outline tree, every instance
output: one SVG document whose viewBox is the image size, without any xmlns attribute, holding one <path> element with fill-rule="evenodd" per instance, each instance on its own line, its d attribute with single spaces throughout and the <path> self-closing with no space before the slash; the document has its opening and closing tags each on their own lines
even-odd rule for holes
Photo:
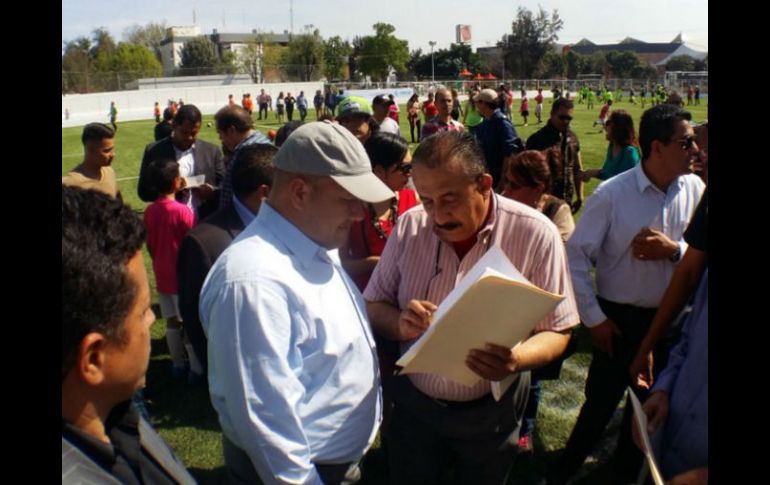
<svg viewBox="0 0 770 485">
<path fill-rule="evenodd" d="M 92 33 L 93 43 L 90 54 L 92 59 L 96 59 L 101 56 L 105 56 L 110 54 L 117 48 L 114 40 L 105 27 L 96 28 Z"/>
<path fill-rule="evenodd" d="M 178 72 L 190 75 L 200 75 L 215 74 L 219 63 L 215 51 L 213 43 L 206 36 L 198 36 L 186 42 L 181 50 L 181 64 Z"/>
<path fill-rule="evenodd" d="M 384 23 L 377 23 L 372 26 L 375 31 L 375 36 L 365 36 L 362 40 L 361 52 L 358 58 L 359 68 L 364 75 L 369 75 L 375 80 L 384 81 L 392 69 L 399 71 L 405 71 L 409 56 L 408 41 L 399 39 L 394 36 L 395 29 L 392 25 Z"/>
<path fill-rule="evenodd" d="M 523 7 L 518 7 L 516 19 L 512 23 L 512 33 L 504 35 L 502 40 L 497 45 L 503 49 L 506 70 L 515 77 L 528 79 L 533 77 L 539 65 L 540 61 L 549 51 L 553 50 L 554 43 L 558 38 L 558 33 L 563 27 L 564 22 L 560 18 L 556 9 L 549 16 L 546 11 L 540 7 L 536 18 L 531 11 Z"/>
<path fill-rule="evenodd" d="M 606 54 L 606 61 L 612 74 L 616 77 L 621 78 L 625 78 L 630 76 L 630 74 L 635 67 L 641 64 L 641 61 L 635 52 L 629 51 L 611 51 Z"/>
<path fill-rule="evenodd" d="M 681 55 L 673 57 L 666 63 L 665 67 L 667 71 L 696 71 L 695 67 L 696 59 L 690 56 L 686 55 Z"/>
<path fill-rule="evenodd" d="M 121 42 L 110 55 L 101 55 L 96 62 L 96 70 L 102 73 L 102 88 L 108 90 L 121 90 L 125 83 L 142 77 L 158 77 L 162 75 L 162 65 L 151 51 L 145 46 L 125 42 Z"/>
<path fill-rule="evenodd" d="M 585 72 L 586 62 L 583 56 L 572 51 L 570 51 L 565 55 L 566 73 L 566 77 L 569 79 L 573 79 L 577 78 L 578 74 L 581 74 Z"/>
<path fill-rule="evenodd" d="M 311 26 L 306 26 L 305 33 L 293 36 L 288 45 L 288 50 L 286 56 L 286 60 L 288 64 L 292 65 L 292 72 L 296 72 L 302 81 L 310 81 L 314 79 L 320 78 L 323 71 L 324 59 L 324 46 L 318 28 L 310 32 Z"/>
<path fill-rule="evenodd" d="M 566 65 L 563 56 L 553 51 L 547 51 L 541 61 L 536 72 L 538 78 L 559 78 L 563 77 Z"/>
<path fill-rule="evenodd" d="M 89 76 L 92 69 L 90 54 L 92 44 L 90 39 L 86 37 L 80 37 L 72 41 L 65 42 L 65 46 L 64 53 L 62 57 L 62 93 L 85 93 L 90 92 L 90 81 Z"/>
<path fill-rule="evenodd" d="M 262 63 L 260 45 L 260 40 L 253 40 L 255 41 L 250 41 L 238 52 L 237 63 L 241 70 L 249 75 L 254 83 L 261 83 L 262 81 L 260 74 Z"/>
<path fill-rule="evenodd" d="M 449 49 L 441 49 L 434 52 L 433 64 L 435 65 L 435 76 L 441 78 L 457 78 L 463 69 L 468 69 L 473 72 L 478 72 L 487 71 L 488 68 L 479 55 L 473 52 L 469 45 L 457 44 L 451 44 Z M 419 78 L 430 78 L 432 74 L 432 66 L 430 53 L 423 55 L 421 50 L 412 51 L 409 62 L 407 66 L 411 72 Z"/>
<path fill-rule="evenodd" d="M 657 70 L 653 66 L 646 62 L 644 62 L 633 68 L 630 74 L 633 79 L 655 79 L 658 77 Z"/>
<path fill-rule="evenodd" d="M 160 47 L 162 41 L 166 36 L 167 29 L 165 20 L 159 23 L 151 22 L 143 26 L 135 24 L 125 29 L 123 35 L 126 40 L 131 43 L 145 46 L 155 55 L 159 62 L 162 60 Z"/>
<path fill-rule="evenodd" d="M 361 54 L 363 47 L 363 37 L 359 36 L 355 36 L 351 42 L 352 52 L 348 57 L 349 77 L 351 79 L 360 77 L 360 73 L 358 59 Z"/>
<path fill-rule="evenodd" d="M 352 46 L 347 41 L 343 41 L 339 36 L 335 36 L 328 39 L 324 44 L 324 51 L 325 71 L 326 75 L 329 80 L 336 79 L 341 79 L 343 76 L 343 68 L 348 62 L 348 58 L 353 50 Z"/>
</svg>

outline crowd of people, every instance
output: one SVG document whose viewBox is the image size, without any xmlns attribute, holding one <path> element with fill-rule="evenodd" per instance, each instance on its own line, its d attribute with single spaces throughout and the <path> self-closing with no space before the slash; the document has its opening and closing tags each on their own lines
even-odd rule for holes
<svg viewBox="0 0 770 485">
<path fill-rule="evenodd" d="M 440 87 L 421 103 L 415 93 L 406 105 L 411 140 L 420 144 L 412 154 L 400 131 L 398 106 L 392 96 L 361 97 L 317 91 L 313 100 L 318 121 L 305 122 L 309 103 L 303 94 L 278 93 L 274 113 L 283 126 L 269 138 L 256 129 L 250 93 L 238 105 L 232 97 L 213 117 L 221 147 L 198 138 L 203 118 L 197 106 L 182 103 L 154 109 L 156 141 L 146 146 L 139 171 L 138 197 L 149 204 L 142 218 L 123 203 L 113 168 L 115 128 L 94 122 L 82 128 L 83 162 L 62 177 L 62 483 L 194 483 L 193 477 L 151 426 L 142 401 L 154 317 L 141 249 L 145 243 L 151 257 L 171 361 L 171 376 L 194 385 L 206 384 L 221 427 L 225 467 L 232 483 L 354 483 L 361 478 L 361 462 L 378 434 L 392 484 L 439 484 L 448 468 L 460 483 L 505 484 L 518 453 L 531 452 L 542 381 L 558 379 L 562 363 L 574 347 L 578 325 L 589 331 L 593 350 L 582 409 L 563 453 L 542 479 L 545 484 L 567 484 L 594 449 L 629 385 L 644 404 L 651 430 L 663 435 L 657 449 L 664 476 L 674 484 L 700 484 L 708 481 L 708 295 L 707 220 L 708 123 L 695 126 L 681 102 L 657 104 L 643 113 L 637 129 L 629 112 L 603 110 L 602 125 L 608 144 L 602 168 L 584 170 L 579 138 L 571 128 L 575 105 L 568 95 L 555 98 L 544 126 L 523 141 L 512 123 L 512 95 L 505 85 L 497 89 L 473 89 L 464 108 L 455 90 Z M 437 309 L 462 278 L 494 245 L 532 285 L 565 298 L 537 324 L 530 336 L 511 349 L 491 342 L 464 355 L 466 366 L 481 379 L 471 388 L 434 373 L 398 375 L 396 362 L 430 327 Z M 628 403 L 612 463 L 613 483 L 635 483 L 644 461 Z M 269 93 L 257 95 L 258 121 L 274 108 Z M 603 182 L 585 199 L 584 184 L 594 177 Z M 519 112 L 526 124 L 530 103 L 523 91 Z M 539 89 L 534 113 L 541 124 L 543 96 Z M 511 383 L 497 400 L 491 391 L 503 381 Z"/>
</svg>

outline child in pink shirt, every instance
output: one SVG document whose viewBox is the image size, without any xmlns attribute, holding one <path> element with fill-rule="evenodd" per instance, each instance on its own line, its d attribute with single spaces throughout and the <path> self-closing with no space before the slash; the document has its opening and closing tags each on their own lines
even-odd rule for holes
<svg viewBox="0 0 770 485">
<path fill-rule="evenodd" d="M 166 159 L 152 161 L 149 166 L 150 181 L 159 194 L 158 199 L 145 209 L 144 222 L 147 229 L 147 246 L 151 256 L 160 300 L 161 316 L 167 320 L 166 338 L 173 364 L 173 373 L 176 378 L 186 374 L 185 347 L 190 364 L 189 381 L 201 380 L 202 368 L 190 345 L 185 342 L 178 305 L 176 267 L 178 251 L 181 241 L 195 223 L 195 216 L 189 207 L 175 200 L 175 194 L 184 187 L 184 181 L 179 172 L 179 164 L 175 161 Z"/>
</svg>

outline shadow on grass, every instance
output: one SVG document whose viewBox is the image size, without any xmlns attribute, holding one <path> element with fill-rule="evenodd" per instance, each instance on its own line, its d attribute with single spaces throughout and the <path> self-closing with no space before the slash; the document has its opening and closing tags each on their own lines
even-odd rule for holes
<svg viewBox="0 0 770 485">
<path fill-rule="evenodd" d="M 147 408 L 152 419 L 153 426 L 158 429 L 172 429 L 180 427 L 190 427 L 195 429 L 220 432 L 220 428 L 216 414 L 210 402 L 207 381 L 192 385 L 187 382 L 186 378 L 181 380 L 173 379 L 171 373 L 172 367 L 165 338 L 157 338 L 152 341 L 153 355 L 150 361 L 146 379 L 147 383 L 144 393 Z"/>
<path fill-rule="evenodd" d="M 223 466 L 213 469 L 189 468 L 190 472 L 196 480 L 199 485 L 211 485 L 228 484 L 229 482 L 227 476 L 226 468 Z"/>
</svg>

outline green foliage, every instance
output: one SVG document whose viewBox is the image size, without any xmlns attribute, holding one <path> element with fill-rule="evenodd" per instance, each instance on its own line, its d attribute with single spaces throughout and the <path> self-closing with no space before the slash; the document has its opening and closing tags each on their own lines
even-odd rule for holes
<svg viewBox="0 0 770 485">
<path fill-rule="evenodd" d="M 538 67 L 537 76 L 541 78 L 562 78 L 566 67 L 565 57 L 553 51 L 548 51 L 543 57 Z"/>
<path fill-rule="evenodd" d="M 290 73 L 299 77 L 301 81 L 308 81 L 319 79 L 323 73 L 324 59 L 324 45 L 317 29 L 311 32 L 307 29 L 305 33 L 293 36 L 288 45 L 288 49 L 285 60 L 287 64 L 291 65 Z"/>
<path fill-rule="evenodd" d="M 506 34 L 497 45 L 503 49 L 506 71 L 514 77 L 530 79 L 534 77 L 542 59 L 549 51 L 553 50 L 554 43 L 558 38 L 558 33 L 563 27 L 564 22 L 560 18 L 556 9 L 549 15 L 541 6 L 536 17 L 530 10 L 520 6 L 517 11 L 517 15 L 512 24 L 511 34 Z"/>
<path fill-rule="evenodd" d="M 638 66 L 642 64 L 642 62 L 636 53 L 631 51 L 611 51 L 606 54 L 606 60 L 611 72 L 612 76 L 622 78 L 629 77 L 632 71 Z"/>
<path fill-rule="evenodd" d="M 180 71 L 188 75 L 208 75 L 217 73 L 218 61 L 214 46 L 210 39 L 204 36 L 198 36 L 186 42 L 181 50 L 181 60 Z"/>
<path fill-rule="evenodd" d="M 248 73 L 254 83 L 258 83 L 263 82 L 259 75 L 260 73 L 260 50 L 258 41 L 254 40 L 247 43 L 245 47 L 240 50 L 236 61 L 238 66 L 242 72 Z"/>
<path fill-rule="evenodd" d="M 143 45 L 121 42 L 114 51 L 106 55 L 100 55 L 96 62 L 96 70 L 110 75 L 104 77 L 103 88 L 110 90 L 120 89 L 126 82 L 144 77 L 158 77 L 162 75 L 162 65 L 151 51 Z"/>
<path fill-rule="evenodd" d="M 401 72 L 406 70 L 406 65 L 409 59 L 408 41 L 399 39 L 394 36 L 395 29 L 392 25 L 384 23 L 376 23 L 373 27 L 376 35 L 363 37 L 361 51 L 358 59 L 360 72 L 371 77 L 373 81 L 384 81 L 387 77 L 391 68 Z"/>
<path fill-rule="evenodd" d="M 326 40 L 324 44 L 324 51 L 325 73 L 328 80 L 342 79 L 343 73 L 343 68 L 348 62 L 348 57 L 352 54 L 353 50 L 352 46 L 347 41 L 343 41 L 340 36 L 335 36 Z"/>
<path fill-rule="evenodd" d="M 143 26 L 135 24 L 125 29 L 123 34 L 125 39 L 131 43 L 146 46 L 155 55 L 158 61 L 161 61 L 161 42 L 166 36 L 166 32 L 167 28 L 165 20 L 159 23 L 151 22 Z"/>
<path fill-rule="evenodd" d="M 691 71 L 702 70 L 700 69 L 696 69 L 696 64 L 697 60 L 690 56 L 686 55 L 682 55 L 673 57 L 667 62 L 665 66 L 667 71 Z M 702 66 L 705 64 L 701 63 L 700 65 Z"/>
<path fill-rule="evenodd" d="M 89 77 L 92 61 L 90 56 L 91 40 L 86 37 L 81 37 L 72 41 L 66 42 L 64 53 L 62 57 L 62 93 L 86 93 L 90 91 L 90 81 Z"/>
<path fill-rule="evenodd" d="M 438 78 L 457 78 L 462 70 L 465 69 L 475 73 L 488 71 L 488 67 L 477 53 L 474 53 L 470 45 L 456 44 L 451 44 L 449 49 L 440 49 L 434 52 L 435 76 Z M 431 70 L 431 56 L 430 52 L 423 55 L 422 50 L 419 49 L 412 52 L 407 66 L 410 72 L 419 78 L 430 78 L 432 73 Z"/>
</svg>

